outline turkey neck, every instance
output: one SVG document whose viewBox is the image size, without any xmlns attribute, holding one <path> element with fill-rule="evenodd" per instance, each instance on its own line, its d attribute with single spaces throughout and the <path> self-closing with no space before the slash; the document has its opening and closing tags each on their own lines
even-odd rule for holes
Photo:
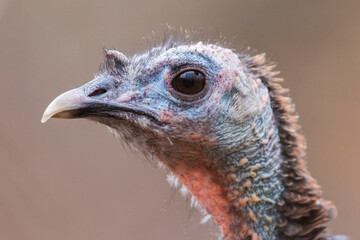
<svg viewBox="0 0 360 240">
<path fill-rule="evenodd" d="M 226 123 L 221 128 L 229 131 L 221 134 L 226 136 L 216 152 L 222 154 L 216 158 L 222 160 L 217 163 L 222 170 L 222 174 L 226 181 L 227 197 L 229 205 L 229 212 L 232 220 L 229 227 L 230 235 L 229 239 L 258 239 L 269 240 L 278 239 L 278 224 L 279 214 L 277 210 L 277 203 L 281 195 L 284 190 L 284 186 L 281 180 L 281 168 L 283 161 L 281 145 L 279 135 L 279 131 L 276 125 L 276 121 L 272 110 L 270 101 L 268 101 L 260 114 L 244 124 L 241 124 L 236 127 L 227 125 L 232 125 L 231 121 Z"/>
</svg>

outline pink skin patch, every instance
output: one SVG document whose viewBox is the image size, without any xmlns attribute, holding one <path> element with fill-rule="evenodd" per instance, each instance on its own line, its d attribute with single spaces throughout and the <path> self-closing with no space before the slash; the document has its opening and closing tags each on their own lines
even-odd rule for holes
<svg viewBox="0 0 360 240">
<path fill-rule="evenodd" d="M 231 228 L 232 223 L 242 221 L 242 220 L 235 217 L 230 211 L 230 203 L 227 197 L 226 189 L 223 185 L 223 179 L 215 169 L 205 166 L 205 164 L 194 167 L 186 165 L 180 161 L 172 170 L 172 171 L 190 192 L 194 196 L 195 196 L 200 205 L 205 209 L 208 214 L 212 215 L 216 223 L 221 227 L 223 234 L 227 239 L 232 240 L 237 239 L 236 236 L 240 233 L 235 233 Z M 247 229 L 248 228 L 246 223 L 238 223 Z"/>
<path fill-rule="evenodd" d="M 213 216 L 215 221 L 218 225 L 222 227 L 223 232 L 225 236 L 229 235 L 230 231 L 229 230 L 230 220 L 227 214 L 229 214 L 229 210 L 228 201 L 222 187 L 219 182 L 214 176 L 213 170 L 205 167 L 203 168 L 192 168 L 183 164 L 181 165 L 177 165 L 173 172 L 179 179 L 187 188 L 193 196 L 195 196 L 200 205 L 206 210 L 206 212 Z"/>
<path fill-rule="evenodd" d="M 127 92 L 123 94 L 118 98 L 119 103 L 120 102 L 127 102 L 134 98 L 136 95 L 136 93 L 134 92 Z"/>
<path fill-rule="evenodd" d="M 162 122 L 168 122 L 172 119 L 173 115 L 170 111 L 164 110 L 162 112 L 161 111 L 159 115 L 160 117 Z"/>
</svg>

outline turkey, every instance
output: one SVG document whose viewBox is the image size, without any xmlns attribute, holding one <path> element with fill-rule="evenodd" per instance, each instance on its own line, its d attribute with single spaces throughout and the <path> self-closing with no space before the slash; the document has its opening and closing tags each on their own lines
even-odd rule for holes
<svg viewBox="0 0 360 240">
<path fill-rule="evenodd" d="M 336 216 L 336 209 L 332 203 L 323 199 L 321 189 L 306 167 L 304 139 L 299 130 L 298 119 L 287 90 L 281 86 L 282 79 L 278 77 L 273 65 L 267 65 L 264 54 L 252 56 L 246 53 L 236 53 L 217 44 L 198 42 L 178 42 L 169 40 L 159 46 L 151 48 L 147 52 L 129 57 L 113 49 L 105 50 L 105 59 L 94 79 L 82 86 L 64 93 L 53 100 L 45 111 L 41 121 L 45 122 L 51 118 L 86 118 L 106 125 L 134 150 L 149 158 L 157 160 L 169 170 L 169 178 L 174 184 L 180 182 L 194 198 L 199 206 L 213 219 L 220 228 L 224 239 L 233 240 L 285 240 L 346 239 L 346 237 L 331 235 L 326 224 Z"/>
</svg>

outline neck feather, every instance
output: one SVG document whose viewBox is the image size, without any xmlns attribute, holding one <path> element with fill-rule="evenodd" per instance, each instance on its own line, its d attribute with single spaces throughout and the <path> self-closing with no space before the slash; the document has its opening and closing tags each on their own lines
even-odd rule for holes
<svg viewBox="0 0 360 240">
<path fill-rule="evenodd" d="M 269 66 L 265 65 L 264 55 L 258 55 L 253 57 L 244 57 L 243 61 L 247 63 L 253 74 L 257 75 L 268 90 L 276 126 L 281 147 L 281 170 L 278 176 L 281 181 L 283 186 L 283 190 L 279 199 L 276 204 L 276 209 L 278 217 L 277 228 L 279 230 L 277 239 L 282 239 L 286 240 L 295 239 L 301 240 L 310 239 L 332 239 L 332 237 L 326 233 L 327 229 L 326 224 L 336 216 L 336 208 L 332 203 L 323 199 L 321 190 L 315 179 L 313 179 L 307 169 L 305 159 L 306 154 L 305 149 L 304 139 L 300 131 L 294 106 L 291 102 L 290 98 L 286 96 L 288 91 L 280 86 L 281 79 L 275 76 L 279 73 L 272 71 L 273 66 Z"/>
</svg>

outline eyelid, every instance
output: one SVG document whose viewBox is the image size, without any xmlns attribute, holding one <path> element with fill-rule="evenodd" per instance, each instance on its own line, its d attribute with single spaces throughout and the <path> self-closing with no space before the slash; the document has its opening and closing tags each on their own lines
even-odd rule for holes
<svg viewBox="0 0 360 240">
<path fill-rule="evenodd" d="M 174 66 L 170 66 L 172 75 L 175 75 L 183 71 L 188 69 L 191 70 L 196 70 L 202 72 L 200 71 L 206 72 L 202 64 L 196 63 L 184 63 Z"/>
<path fill-rule="evenodd" d="M 172 68 L 170 74 L 169 79 L 170 77 L 170 81 L 172 80 L 177 76 L 185 72 L 190 71 L 196 71 L 201 72 L 205 77 L 205 81 L 207 78 L 207 72 L 201 67 L 197 65 L 185 64 L 180 66 L 179 66 L 175 68 Z"/>
</svg>

